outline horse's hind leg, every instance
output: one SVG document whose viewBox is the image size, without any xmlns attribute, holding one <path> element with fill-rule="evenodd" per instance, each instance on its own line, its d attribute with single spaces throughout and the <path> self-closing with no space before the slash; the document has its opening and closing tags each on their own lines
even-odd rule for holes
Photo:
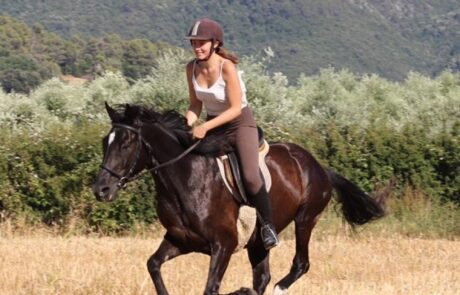
<svg viewBox="0 0 460 295">
<path fill-rule="evenodd" d="M 271 279 L 269 267 L 269 252 L 262 245 L 254 247 L 248 247 L 248 253 L 249 259 L 252 266 L 253 276 L 253 289 L 260 295 L 264 294 L 265 290 Z"/>
<path fill-rule="evenodd" d="M 298 214 L 302 216 L 295 219 L 296 252 L 290 271 L 286 276 L 277 283 L 276 283 L 273 295 L 282 295 L 287 293 L 287 289 L 299 278 L 308 271 L 310 266 L 309 259 L 309 251 L 308 247 L 311 235 L 312 230 L 316 223 L 319 217 L 320 213 L 312 215 L 308 215 Z"/>
<path fill-rule="evenodd" d="M 164 238 L 159 247 L 155 253 L 148 259 L 147 266 L 149 272 L 152 280 L 154 284 L 158 295 L 167 295 L 168 293 L 164 284 L 161 274 L 160 269 L 162 264 L 167 261 L 184 253 L 170 242 Z"/>
</svg>

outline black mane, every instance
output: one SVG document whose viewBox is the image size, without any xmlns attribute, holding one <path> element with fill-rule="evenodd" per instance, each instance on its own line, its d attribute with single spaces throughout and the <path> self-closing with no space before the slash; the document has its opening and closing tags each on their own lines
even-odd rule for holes
<svg viewBox="0 0 460 295">
<path fill-rule="evenodd" d="M 192 145 L 195 141 L 192 136 L 192 128 L 187 123 L 186 117 L 174 110 L 167 110 L 161 113 L 156 111 L 150 107 L 139 105 L 133 105 L 125 104 L 117 107 L 118 121 L 117 123 L 122 123 L 130 125 L 148 125 L 154 123 L 159 123 L 176 137 L 179 143 L 185 148 L 187 148 Z M 216 134 L 208 134 L 192 152 L 193 153 L 208 155 L 215 155 L 228 152 L 233 150 L 229 142 L 223 136 Z"/>
</svg>

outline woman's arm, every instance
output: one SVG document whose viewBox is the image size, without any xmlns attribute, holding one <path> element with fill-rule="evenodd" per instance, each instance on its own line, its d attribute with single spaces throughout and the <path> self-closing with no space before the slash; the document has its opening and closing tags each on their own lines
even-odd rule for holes
<svg viewBox="0 0 460 295">
<path fill-rule="evenodd" d="M 197 99 L 194 89 L 192 81 L 193 69 L 193 61 L 189 63 L 188 63 L 186 67 L 187 78 L 190 104 L 185 116 L 187 120 L 188 125 L 191 126 L 194 124 L 200 115 L 202 110 L 202 103 L 201 101 Z"/>
<path fill-rule="evenodd" d="M 242 93 L 240 84 L 235 65 L 231 62 L 225 62 L 223 65 L 222 73 L 224 81 L 226 82 L 226 95 L 229 101 L 230 107 L 226 110 L 216 117 L 200 125 L 195 128 L 193 133 L 196 138 L 203 138 L 206 134 L 206 132 L 212 129 L 222 125 L 238 117 L 241 113 L 241 103 Z"/>
</svg>

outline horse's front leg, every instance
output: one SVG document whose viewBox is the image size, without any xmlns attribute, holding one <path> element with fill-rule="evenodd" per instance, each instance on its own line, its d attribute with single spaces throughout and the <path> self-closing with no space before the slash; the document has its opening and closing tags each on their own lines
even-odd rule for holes
<svg viewBox="0 0 460 295">
<path fill-rule="evenodd" d="M 160 270 L 161 266 L 164 262 L 180 255 L 181 255 L 186 253 L 182 251 L 166 239 L 164 238 L 156 252 L 148 259 L 147 266 L 149 272 L 152 280 L 154 284 L 158 295 L 169 295 L 163 281 Z"/>
<path fill-rule="evenodd" d="M 269 251 L 265 249 L 263 245 L 261 244 L 256 246 L 248 247 L 248 255 L 250 262 L 252 266 L 253 276 L 253 287 L 257 292 L 257 294 L 263 295 L 267 286 L 269 283 L 271 278 L 270 274 L 269 263 Z"/>
<path fill-rule="evenodd" d="M 208 276 L 206 287 L 204 295 L 217 295 L 219 290 L 222 279 L 227 268 L 232 254 L 236 247 L 237 243 L 235 240 L 227 239 L 229 240 L 217 242 L 211 246 L 211 258 Z"/>
</svg>

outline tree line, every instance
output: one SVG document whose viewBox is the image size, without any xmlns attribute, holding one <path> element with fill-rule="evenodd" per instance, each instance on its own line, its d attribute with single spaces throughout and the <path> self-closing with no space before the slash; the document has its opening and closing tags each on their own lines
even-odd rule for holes
<svg viewBox="0 0 460 295">
<path fill-rule="evenodd" d="M 47 32 L 39 23 L 30 27 L 23 22 L 3 14 L 0 18 L 0 84 L 5 92 L 22 92 L 27 93 L 45 81 L 53 77 L 59 77 L 63 75 L 70 75 L 92 79 L 106 71 L 120 71 L 129 80 L 135 80 L 145 76 L 150 72 L 160 54 L 167 50 L 175 50 L 173 46 L 163 43 L 154 43 L 145 39 L 138 39 L 124 40 L 116 34 L 112 34 L 97 38 L 93 37 L 85 38 L 77 35 L 69 39 L 65 39 L 53 33 Z"/>
<path fill-rule="evenodd" d="M 271 72 L 282 72 L 293 81 L 302 73 L 311 75 L 330 65 L 339 68 L 345 68 L 355 73 L 376 73 L 388 79 L 402 81 L 411 70 L 433 77 L 448 68 L 454 71 L 460 70 L 460 50 L 458 44 L 458 28 L 460 24 L 459 0 L 435 0 L 399 1 L 390 5 L 388 1 L 345 1 L 341 0 L 319 1 L 293 0 L 267 0 L 263 1 L 245 0 L 200 1 L 178 0 L 59 0 L 23 0 L 19 1 L 0 1 L 0 10 L 30 24 L 41 23 L 46 29 L 69 39 L 75 35 L 101 37 L 108 32 L 118 34 L 124 39 L 143 37 L 154 42 L 163 41 L 176 46 L 188 47 L 188 43 L 182 38 L 193 20 L 205 16 L 221 21 L 226 32 L 225 41 L 227 47 L 242 55 L 249 55 L 268 47 L 272 47 L 277 57 L 270 66 Z"/>
</svg>

